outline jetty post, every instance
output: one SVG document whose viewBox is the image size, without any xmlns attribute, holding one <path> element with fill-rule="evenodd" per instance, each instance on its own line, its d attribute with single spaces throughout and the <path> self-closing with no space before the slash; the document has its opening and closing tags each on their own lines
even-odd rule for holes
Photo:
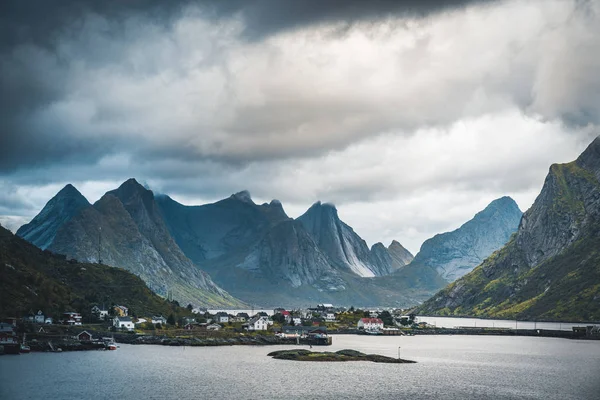
<svg viewBox="0 0 600 400">
<path fill-rule="evenodd" d="M 401 348 L 402 347 L 398 346 L 398 359 L 402 359 L 401 358 L 400 352 Z"/>
</svg>

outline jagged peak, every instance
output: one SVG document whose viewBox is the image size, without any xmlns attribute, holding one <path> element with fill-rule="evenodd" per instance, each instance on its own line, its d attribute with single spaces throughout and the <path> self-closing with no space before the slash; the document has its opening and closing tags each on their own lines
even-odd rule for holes
<svg viewBox="0 0 600 400">
<path fill-rule="evenodd" d="M 130 178 L 125 181 L 125 182 L 121 184 L 119 188 L 136 188 L 143 189 L 147 190 L 144 186 L 139 183 L 135 178 Z"/>
<path fill-rule="evenodd" d="M 230 196 L 230 198 L 238 200 L 244 202 L 252 204 L 254 204 L 253 200 L 252 200 L 250 192 L 247 190 L 243 190 L 241 191 L 236 193 Z"/>
<path fill-rule="evenodd" d="M 69 184 L 65 185 L 57 194 L 55 197 L 81 197 L 85 199 L 85 197 L 80 193 L 76 187 L 69 183 Z"/>
<path fill-rule="evenodd" d="M 302 219 L 309 218 L 314 218 L 318 219 L 329 216 L 330 218 L 339 219 L 336 207 L 331 203 L 322 203 L 321 201 L 317 201 L 302 215 L 298 218 Z"/>
<path fill-rule="evenodd" d="M 387 248 L 383 245 L 383 243 L 381 242 L 376 242 L 378 243 L 374 243 L 371 247 L 371 251 L 373 251 L 373 250 L 378 248 L 385 249 Z"/>
<path fill-rule="evenodd" d="M 110 193 L 117 194 L 117 197 L 121 198 L 121 195 L 126 195 L 126 196 L 130 195 L 134 193 L 144 193 L 148 192 L 153 193 L 150 189 L 145 186 L 141 184 L 134 178 L 130 178 L 123 182 L 117 189 L 107 192 Z"/>
<path fill-rule="evenodd" d="M 496 199 L 491 202 L 481 211 L 475 214 L 472 220 L 468 221 L 465 225 L 474 220 L 486 219 L 498 211 L 503 214 L 509 215 L 518 214 L 522 214 L 522 212 L 517 204 L 511 197 L 507 196 L 503 196 L 503 197 Z"/>
<path fill-rule="evenodd" d="M 486 208 L 495 208 L 493 207 L 500 208 L 515 208 L 520 210 L 518 205 L 514 199 L 513 199 L 509 196 L 503 196 L 490 202 Z"/>
<path fill-rule="evenodd" d="M 576 159 L 576 164 L 588 171 L 592 172 L 599 181 L 600 179 L 600 136 L 597 136 L 592 142 L 580 156 Z"/>
<path fill-rule="evenodd" d="M 336 207 L 333 203 L 325 202 L 321 202 L 320 200 L 313 203 L 313 205 L 308 209 L 317 209 L 321 208 L 326 209 L 332 209 L 336 211 L 337 211 Z"/>
<path fill-rule="evenodd" d="M 280 201 L 276 199 L 272 199 L 270 203 L 268 204 L 272 206 L 282 207 L 282 205 L 281 201 Z"/>
<path fill-rule="evenodd" d="M 403 245 L 399 242 L 396 240 L 392 240 L 392 241 L 388 247 L 388 249 L 395 247 L 399 247 L 403 249 L 405 249 Z"/>
</svg>

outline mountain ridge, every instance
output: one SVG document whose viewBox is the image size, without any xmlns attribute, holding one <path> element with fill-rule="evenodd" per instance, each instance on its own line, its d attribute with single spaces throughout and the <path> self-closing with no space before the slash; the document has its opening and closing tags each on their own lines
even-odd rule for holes
<svg viewBox="0 0 600 400">
<path fill-rule="evenodd" d="M 153 291 L 164 296 L 170 293 L 181 302 L 210 306 L 240 306 L 244 303 L 234 298 L 216 285 L 206 273 L 195 266 L 181 251 L 175 242 L 169 235 L 156 206 L 153 193 L 142 186 L 134 179 L 129 179 L 118 188 L 108 192 L 93 205 L 78 208 L 67 213 L 71 217 L 67 220 L 55 217 L 53 210 L 58 207 L 59 217 L 65 205 L 58 202 L 63 197 L 55 197 L 46 205 L 45 210 L 35 222 L 41 227 L 47 226 L 45 219 L 52 221 L 61 220 L 61 225 L 54 224 L 53 239 L 47 249 L 74 259 L 90 262 L 103 261 L 117 267 L 123 267 L 141 277 Z M 34 240 L 29 240 L 39 247 L 41 242 Z"/>
<path fill-rule="evenodd" d="M 600 320 L 600 251 L 600 175 L 600 137 L 595 139 L 574 162 L 563 164 L 554 164 L 550 167 L 542 189 L 531 208 L 524 213 L 517 232 L 505 246 L 488 258 L 470 273 L 446 287 L 417 309 L 418 313 L 444 315 L 461 315 L 529 319 L 580 320 L 585 321 Z"/>
</svg>

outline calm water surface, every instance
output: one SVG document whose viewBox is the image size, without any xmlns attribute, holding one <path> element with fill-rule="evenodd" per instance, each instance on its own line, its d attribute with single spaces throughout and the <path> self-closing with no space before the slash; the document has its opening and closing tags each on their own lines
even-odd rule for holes
<svg viewBox="0 0 600 400">
<path fill-rule="evenodd" d="M 0 357 L 0 399 L 214 399 L 240 398 L 251 399 L 425 399 L 600 399 L 600 342 L 547 338 L 491 336 L 441 336 L 377 337 L 341 335 L 334 337 L 334 344 L 326 350 L 349 348 L 396 357 L 399 345 L 402 358 L 417 360 L 418 364 L 380 364 L 361 362 L 335 363 L 306 363 L 271 359 L 265 355 L 272 350 L 288 348 L 283 346 L 249 347 L 238 346 L 193 348 L 123 345 L 116 351 L 67 352 L 58 354 L 40 353 Z"/>
<path fill-rule="evenodd" d="M 571 331 L 574 326 L 598 325 L 597 323 L 581 322 L 543 322 L 529 321 L 501 320 L 470 318 L 436 317 L 422 316 L 417 316 L 417 322 L 426 322 L 431 325 L 438 327 L 448 328 L 463 327 L 480 327 L 515 329 L 533 329 L 560 330 Z"/>
</svg>

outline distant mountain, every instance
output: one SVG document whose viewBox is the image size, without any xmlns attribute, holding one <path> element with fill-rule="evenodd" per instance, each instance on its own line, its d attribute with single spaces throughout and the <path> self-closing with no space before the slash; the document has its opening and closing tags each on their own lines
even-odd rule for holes
<svg viewBox="0 0 600 400">
<path fill-rule="evenodd" d="M 390 274 L 394 269 L 394 261 L 385 247 L 379 243 L 374 246 L 374 252 L 370 251 L 365 241 L 349 226 L 339 219 L 337 209 L 331 204 L 316 202 L 306 212 L 297 219 L 301 223 L 317 244 L 337 268 L 349 271 L 361 277 L 372 277 Z"/>
<path fill-rule="evenodd" d="M 272 225 L 289 219 L 279 201 L 274 200 L 269 204 L 258 205 L 253 202 L 248 191 L 242 191 L 216 203 L 197 206 L 185 206 L 164 195 L 156 195 L 156 202 L 173 237 L 184 252 L 192 261 L 199 263 L 225 255 L 245 250 L 257 241 Z"/>
<path fill-rule="evenodd" d="M 24 225 L 17 230 L 17 235 L 35 244 L 42 249 L 48 248 L 53 241 L 60 227 L 69 221 L 81 210 L 91 205 L 84 196 L 74 187 L 69 183 L 51 199 L 37 216 L 29 223 Z"/>
<path fill-rule="evenodd" d="M 413 261 L 414 257 L 413 255 L 398 242 L 394 239 L 388 248 L 388 252 L 392 259 L 394 264 L 393 265 L 395 269 L 397 269 L 409 264 L 409 263 Z"/>
<path fill-rule="evenodd" d="M 369 292 L 364 291 L 361 280 L 363 275 L 388 274 L 405 265 L 405 261 L 412 256 L 397 243 L 392 247 L 401 251 L 391 254 L 382 244 L 374 245 L 370 251 L 365 242 L 348 226 L 339 220 L 334 206 L 317 203 L 303 216 L 294 221 L 286 215 L 280 202 L 276 200 L 259 205 L 254 203 L 249 193 L 244 191 L 212 204 L 197 206 L 185 206 L 164 195 L 157 196 L 156 200 L 172 236 L 184 252 L 203 269 L 210 273 L 216 282 L 235 296 L 255 304 L 270 305 L 307 305 L 325 301 L 340 304 L 359 304 L 378 305 L 377 287 Z M 395 297 L 398 302 L 407 304 L 405 293 L 400 293 Z"/>
<path fill-rule="evenodd" d="M 508 318 L 567 320 L 600 320 L 600 194 L 600 138 L 596 138 L 575 162 L 552 165 L 541 192 L 530 209 L 524 214 L 516 234 L 502 249 L 496 252 L 470 273 L 451 284 L 420 307 L 417 312 L 424 314 L 453 315 L 477 315 Z"/>
<path fill-rule="evenodd" d="M 387 286 L 383 296 L 373 282 L 366 285 L 365 277 L 388 276 L 403 268 L 413 256 L 396 241 L 387 248 L 379 242 L 368 249 L 365 241 L 340 219 L 333 205 L 317 203 L 296 221 L 288 217 L 278 200 L 256 205 L 246 190 L 215 203 L 196 206 L 185 206 L 164 195 L 155 195 L 131 178 L 115 190 L 108 192 L 92 206 L 70 185 L 51 200 L 40 214 L 18 232 L 35 244 L 82 261 L 96 262 L 100 259 L 106 264 L 123 267 L 143 278 L 152 290 L 164 295 L 169 291 L 180 301 L 197 305 L 234 306 L 240 303 L 229 294 L 254 304 L 271 305 L 306 305 L 322 302 L 376 306 L 391 303 L 404 306 L 411 305 L 414 299 L 424 301 L 424 292 L 421 287 L 409 288 L 402 281 L 395 284 L 405 289 L 394 294 L 389 282 L 382 282 L 381 287 Z"/>
<path fill-rule="evenodd" d="M 180 302 L 206 306 L 240 306 L 242 303 L 217 286 L 208 275 L 187 258 L 170 235 L 155 202 L 153 193 L 140 185 L 133 179 L 129 179 L 117 189 L 106 194 L 91 207 L 75 188 L 69 185 L 53 198 L 33 221 L 19 230 L 17 234 L 36 245 L 81 261 L 96 262 L 101 258 L 103 263 L 127 269 L 139 276 L 157 293 L 165 296 L 169 290 Z"/>
<path fill-rule="evenodd" d="M 23 316 L 32 311 L 42 310 L 46 316 L 60 316 L 62 312 L 75 310 L 82 313 L 85 322 L 94 305 L 106 305 L 119 304 L 126 305 L 132 314 L 139 316 L 166 315 L 173 313 L 177 315 L 188 314 L 187 310 L 155 295 L 140 278 L 125 270 L 104 265 L 67 261 L 65 257 L 38 248 L 0 227 L 0 308 L 0 317 Z"/>
<path fill-rule="evenodd" d="M 445 281 L 451 282 L 463 276 L 481 263 L 484 259 L 507 243 L 513 233 L 517 230 L 522 213 L 515 201 L 509 197 L 503 197 L 491 202 L 485 209 L 478 213 L 470 220 L 454 231 L 436 235 L 423 243 L 419 252 L 411 263 L 411 267 L 426 266 L 433 267 Z"/>
</svg>

